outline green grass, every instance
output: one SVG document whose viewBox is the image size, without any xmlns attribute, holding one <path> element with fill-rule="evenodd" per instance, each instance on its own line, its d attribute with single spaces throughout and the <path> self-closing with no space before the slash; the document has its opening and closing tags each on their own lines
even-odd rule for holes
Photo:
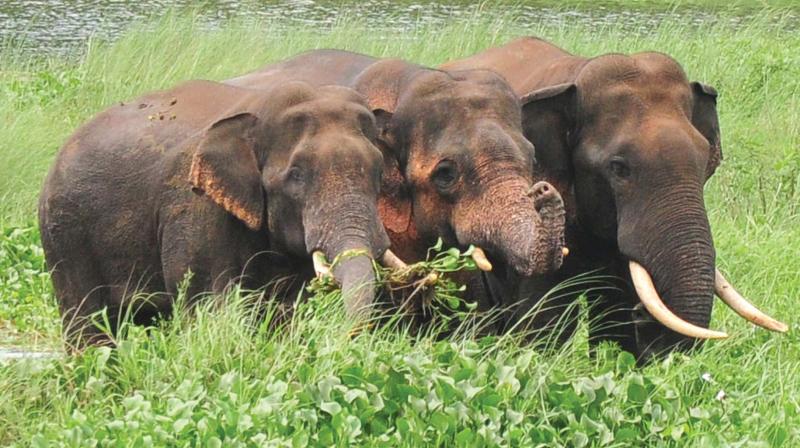
<svg viewBox="0 0 800 448">
<path fill-rule="evenodd" d="M 477 338 L 467 329 L 441 342 L 429 334 L 415 335 L 393 325 L 349 336 L 337 294 L 320 294 L 302 306 L 290 326 L 277 333 L 251 315 L 248 294 L 232 294 L 226 307 L 201 307 L 153 329 L 130 327 L 117 350 L 98 349 L 48 362 L 19 362 L 0 365 L 0 444 L 87 446 L 93 441 L 104 446 L 261 446 L 268 440 L 280 445 L 423 445 L 599 446 L 603 445 L 724 446 L 793 446 L 800 437 L 800 341 L 796 330 L 781 336 L 754 328 L 723 307 L 715 308 L 712 326 L 732 334 L 725 342 L 712 342 L 690 356 L 679 355 L 641 369 L 633 368 L 631 357 L 606 346 L 590 357 L 584 331 L 558 351 L 541 351 L 510 338 Z M 703 28 L 667 21 L 650 33 L 632 33 L 620 27 L 597 28 L 580 22 L 551 27 L 515 23 L 510 15 L 485 14 L 438 29 L 418 27 L 400 35 L 347 19 L 328 29 L 286 29 L 271 23 L 231 23 L 217 31 L 206 31 L 191 17 L 172 15 L 134 29 L 116 43 L 90 42 L 84 54 L 62 59 L 39 58 L 7 48 L 0 51 L 0 333 L 3 341 L 43 347 L 58 346 L 57 314 L 35 229 L 35 198 L 47 169 L 60 144 L 78 125 L 108 105 L 191 78 L 223 79 L 313 47 L 336 47 L 434 64 L 471 53 L 521 34 L 539 34 L 579 54 L 656 49 L 677 57 L 692 78 L 712 84 L 721 92 L 719 105 L 725 161 L 707 187 L 707 200 L 720 266 L 741 291 L 766 311 L 795 327 L 800 315 L 795 307 L 800 291 L 800 33 L 782 28 L 779 13 L 767 12 L 748 17 L 739 29 L 723 24 Z"/>
</svg>

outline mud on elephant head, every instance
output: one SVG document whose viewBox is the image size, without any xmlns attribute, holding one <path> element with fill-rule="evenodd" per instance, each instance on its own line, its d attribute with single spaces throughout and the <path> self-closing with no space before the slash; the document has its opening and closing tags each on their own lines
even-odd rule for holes
<svg viewBox="0 0 800 448">
<path fill-rule="evenodd" d="M 383 188 L 379 205 L 383 221 L 398 252 L 409 258 L 419 258 L 439 237 L 448 245 L 474 245 L 487 251 L 491 260 L 524 275 L 553 271 L 561 265 L 563 254 L 564 207 L 560 194 L 547 182 L 533 183 L 531 167 L 534 161 L 534 148 L 522 135 L 519 100 L 502 78 L 488 71 L 478 70 L 447 72 L 425 68 L 399 60 L 382 60 L 372 65 L 356 79 L 355 88 L 367 96 L 378 121 L 379 140 L 386 155 Z M 478 249 L 478 266 L 485 270 L 491 269 L 491 264 Z"/>
</svg>

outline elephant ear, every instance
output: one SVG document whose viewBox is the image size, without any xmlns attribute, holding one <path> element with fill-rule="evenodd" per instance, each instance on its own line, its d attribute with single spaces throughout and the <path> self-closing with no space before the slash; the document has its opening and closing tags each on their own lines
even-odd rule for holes
<svg viewBox="0 0 800 448">
<path fill-rule="evenodd" d="M 708 141 L 711 148 L 711 152 L 706 170 L 706 178 L 708 179 L 715 171 L 722 159 L 720 130 L 716 106 L 717 92 L 713 87 L 697 82 L 691 82 L 693 97 L 692 123 L 695 127 Z"/>
<path fill-rule="evenodd" d="M 537 165 L 537 170 L 551 181 L 558 183 L 557 188 L 563 188 L 569 185 L 572 169 L 571 160 L 570 137 L 574 130 L 577 98 L 577 89 L 575 83 L 564 83 L 535 90 L 521 97 L 522 115 L 524 135 L 535 146 Z"/>
<path fill-rule="evenodd" d="M 375 118 L 377 133 L 377 139 L 380 145 L 382 152 L 386 155 L 395 156 L 397 143 L 394 135 L 390 128 L 390 123 L 393 117 L 393 113 L 381 108 L 374 108 L 372 112 Z"/>
<path fill-rule="evenodd" d="M 378 204 L 379 213 L 385 228 L 392 234 L 402 234 L 408 231 L 411 222 L 412 208 L 410 196 L 407 192 L 407 184 L 401 168 L 401 163 L 397 148 L 396 138 L 389 127 L 392 116 L 391 112 L 379 108 L 373 110 L 376 120 L 376 124 L 378 131 L 378 145 L 384 156 L 384 162 L 381 189 Z"/>
<path fill-rule="evenodd" d="M 246 224 L 249 229 L 256 230 L 261 227 L 264 207 L 264 199 L 259 168 L 255 153 L 255 146 L 250 135 L 257 121 L 254 115 L 247 113 L 240 113 L 215 122 L 205 132 L 193 157 L 190 170 L 190 181 L 195 192 L 204 194 L 217 204 Z"/>
</svg>

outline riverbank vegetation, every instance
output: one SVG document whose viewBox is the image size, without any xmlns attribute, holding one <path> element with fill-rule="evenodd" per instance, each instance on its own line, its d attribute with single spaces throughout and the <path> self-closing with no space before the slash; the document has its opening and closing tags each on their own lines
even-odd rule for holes
<svg viewBox="0 0 800 448">
<path fill-rule="evenodd" d="M 415 335 L 394 324 L 354 333 L 336 310 L 342 307 L 337 293 L 319 294 L 301 306 L 290 326 L 278 332 L 256 319 L 247 304 L 261 296 L 235 292 L 224 300 L 228 307 L 200 307 L 152 329 L 128 327 L 118 349 L 91 349 L 80 355 L 0 364 L 0 443 L 38 446 L 143 445 L 246 446 L 364 445 L 523 446 L 624 446 L 648 444 L 666 446 L 778 446 L 800 438 L 800 338 L 797 331 L 800 282 L 800 35 L 776 12 L 763 13 L 702 27 L 687 21 L 599 27 L 570 20 L 559 26 L 517 22 L 511 14 L 482 14 L 441 27 L 411 25 L 406 32 L 382 31 L 379 25 L 346 18 L 326 29 L 286 28 L 274 23 L 232 22 L 210 31 L 191 15 L 173 14 L 135 27 L 115 42 L 89 41 L 83 53 L 59 57 L 22 53 L 8 45 L 0 54 L 0 344 L 59 349 L 57 313 L 35 226 L 35 202 L 41 182 L 58 147 L 77 126 L 107 106 L 189 79 L 224 79 L 310 48 L 335 47 L 381 56 L 397 56 L 431 65 L 466 55 L 522 34 L 539 35 L 581 55 L 658 49 L 680 60 L 691 78 L 717 87 L 725 161 L 705 189 L 720 269 L 758 306 L 794 328 L 783 336 L 753 327 L 722 306 L 715 307 L 711 325 L 732 335 L 727 341 L 709 343 L 689 356 L 677 355 L 643 368 L 635 368 L 632 356 L 605 345 L 591 356 L 584 330 L 558 350 L 539 350 L 511 337 L 478 337 L 467 329 L 441 341 L 431 334 Z"/>
</svg>

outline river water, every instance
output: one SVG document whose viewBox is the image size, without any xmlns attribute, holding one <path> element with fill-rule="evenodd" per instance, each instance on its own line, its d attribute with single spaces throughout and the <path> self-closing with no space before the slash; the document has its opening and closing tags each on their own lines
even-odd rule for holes
<svg viewBox="0 0 800 448">
<path fill-rule="evenodd" d="M 736 25 L 741 19 L 735 15 L 720 16 L 713 13 L 694 10 L 652 11 L 642 10 L 624 11 L 603 6 L 570 10 L 545 6 L 558 3 L 539 0 L 517 1 L 515 6 L 476 6 L 470 2 L 436 1 L 421 1 L 417 2 L 385 0 L 346 1 L 304 0 L 206 0 L 199 9 L 195 0 L 0 0 L 0 42 L 34 52 L 59 53 L 83 46 L 88 38 L 113 39 L 133 23 L 165 14 L 169 10 L 193 8 L 202 24 L 213 28 L 232 18 L 267 21 L 273 24 L 329 26 L 345 15 L 400 30 L 420 24 L 436 24 L 477 14 L 509 13 L 522 23 L 564 24 L 576 21 L 583 21 L 600 26 L 612 24 L 629 24 L 641 32 L 656 26 L 666 19 L 678 19 L 699 25 L 721 21 Z"/>
</svg>

